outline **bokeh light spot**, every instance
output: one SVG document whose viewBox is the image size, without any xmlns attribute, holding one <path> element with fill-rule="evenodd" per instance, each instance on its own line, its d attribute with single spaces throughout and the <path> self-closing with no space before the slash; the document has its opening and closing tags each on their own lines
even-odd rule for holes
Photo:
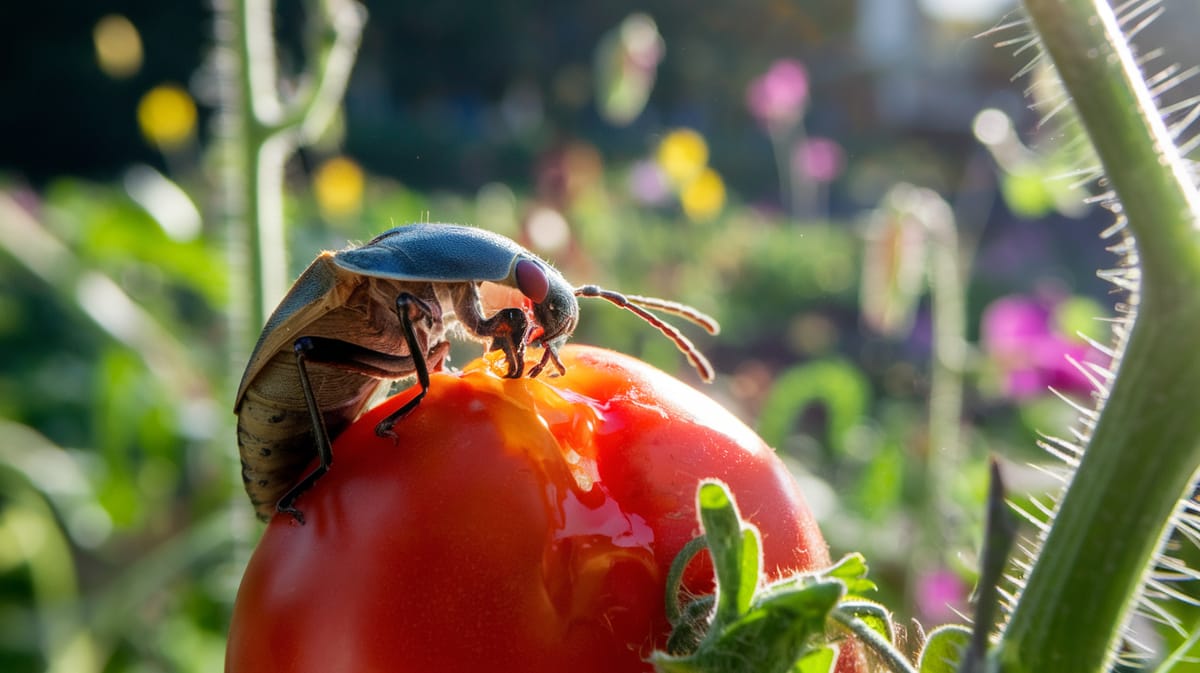
<svg viewBox="0 0 1200 673">
<path fill-rule="evenodd" d="M 131 77 L 140 70 L 143 60 L 143 47 L 140 35 L 135 27 L 126 17 L 114 13 L 103 17 L 96 24 L 93 30 L 93 38 L 98 66 L 109 77 L 120 79 Z"/>
<path fill-rule="evenodd" d="M 680 201 L 685 214 L 694 221 L 706 221 L 711 219 L 721 212 L 724 206 L 726 198 L 726 190 L 723 180 L 717 172 L 710 168 L 704 168 L 696 178 L 688 183 L 680 193 Z"/>
<path fill-rule="evenodd" d="M 698 177 L 707 165 L 709 150 L 705 139 L 696 131 L 689 129 L 677 129 L 667 134 L 659 145 L 656 158 L 659 165 L 670 180 L 677 185 L 685 185 Z"/>
<path fill-rule="evenodd" d="M 313 177 L 313 191 L 320 210 L 326 219 L 339 220 L 355 216 L 361 211 L 363 197 L 365 186 L 365 176 L 361 167 L 355 161 L 341 156 L 329 159 L 318 168 Z"/>
<path fill-rule="evenodd" d="M 162 84 L 153 88 L 140 99 L 137 109 L 137 117 L 140 128 L 144 136 L 150 143 L 163 150 L 170 150 L 180 148 L 191 138 L 196 128 L 197 110 L 193 100 L 186 90 L 175 84 Z"/>
<path fill-rule="evenodd" d="M 570 231 L 568 223 L 561 213 L 551 208 L 541 207 L 531 212 L 526 223 L 527 232 L 534 249 L 549 253 L 558 252 L 565 249 L 570 240 Z"/>
<path fill-rule="evenodd" d="M 993 108 L 986 108 L 978 113 L 973 121 L 972 130 L 976 138 L 983 144 L 989 146 L 998 145 L 1008 140 L 1013 132 L 1012 123 L 1008 116 L 1000 110 Z"/>
</svg>

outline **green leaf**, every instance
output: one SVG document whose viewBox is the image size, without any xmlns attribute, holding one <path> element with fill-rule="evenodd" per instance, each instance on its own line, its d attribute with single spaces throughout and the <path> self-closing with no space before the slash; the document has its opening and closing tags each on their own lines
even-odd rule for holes
<svg viewBox="0 0 1200 673">
<path fill-rule="evenodd" d="M 877 589 L 876 584 L 867 578 L 868 567 L 862 554 L 858 553 L 852 553 L 844 556 L 831 567 L 821 573 L 823 576 L 840 580 L 846 585 L 848 594 L 855 595 L 861 595 Z"/>
<path fill-rule="evenodd" d="M 890 643 L 895 643 L 895 633 L 891 614 L 883 605 L 870 601 L 860 600 L 842 601 L 838 610 L 848 611 L 856 618 L 886 639 Z"/>
<path fill-rule="evenodd" d="M 841 359 L 827 359 L 789 368 L 778 377 L 764 402 L 757 429 L 768 445 L 776 447 L 783 445 L 793 426 L 796 416 L 809 405 L 815 403 L 825 404 L 828 414 L 828 443 L 833 452 L 840 452 L 851 429 L 855 427 L 865 415 L 869 399 L 869 386 L 859 368 Z"/>
<path fill-rule="evenodd" d="M 1044 216 L 1053 211 L 1055 204 L 1054 196 L 1047 187 L 1045 175 L 1032 166 L 1025 166 L 1018 170 L 1002 174 L 1000 185 L 1002 196 L 1011 211 L 1018 216 L 1027 219 L 1034 219 Z"/>
<path fill-rule="evenodd" d="M 1103 342 L 1107 337 L 1105 330 L 1107 326 L 1105 320 L 1110 312 L 1098 302 L 1091 298 L 1082 296 L 1071 296 L 1054 308 L 1054 321 L 1059 331 L 1065 336 L 1073 338 L 1080 333 L 1096 341 Z"/>
<path fill-rule="evenodd" d="M 706 482 L 701 485 L 698 495 L 700 517 L 713 561 L 718 591 L 715 624 L 723 624 L 731 622 L 747 610 L 757 585 L 758 555 L 757 539 L 747 541 L 757 533 L 747 528 L 748 535 L 743 532 L 739 515 L 725 486 L 717 482 Z M 754 571 L 746 578 L 746 570 Z"/>
<path fill-rule="evenodd" d="M 744 617 L 743 621 L 764 618 L 764 615 L 784 615 L 795 621 L 806 621 L 810 630 L 824 630 L 824 624 L 829 613 L 845 594 L 845 588 L 842 583 L 834 580 L 816 580 L 802 585 L 793 585 L 786 590 L 765 592 L 760 600 L 756 601 L 752 610 Z"/>
<path fill-rule="evenodd" d="M 830 614 L 831 622 L 843 630 L 851 634 L 870 652 L 881 662 L 885 669 L 897 673 L 917 673 L 903 652 L 898 649 L 891 640 L 892 632 L 890 626 L 885 627 L 878 624 L 880 611 L 886 615 L 886 611 L 867 608 L 859 602 L 844 602 L 833 609 Z M 865 612 L 867 619 L 864 619 L 856 613 L 856 609 Z M 890 615 L 884 618 L 890 623 Z"/>
<path fill-rule="evenodd" d="M 761 568 L 761 548 L 758 531 L 748 522 L 742 532 L 740 583 L 738 591 L 738 614 L 744 613 L 748 609 L 758 587 Z"/>
<path fill-rule="evenodd" d="M 842 580 L 815 574 L 798 574 L 764 587 L 760 586 L 761 558 L 758 530 L 742 521 L 726 486 L 710 481 L 702 484 L 697 495 L 699 515 L 712 558 L 717 582 L 715 611 L 705 633 L 697 626 L 711 611 L 712 597 L 692 601 L 679 610 L 677 605 L 670 608 L 674 630 L 666 652 L 655 652 L 649 660 L 662 672 L 698 672 L 751 671 L 758 673 L 790 673 L 797 670 L 827 673 L 833 656 L 817 652 L 798 669 L 798 662 L 815 650 L 830 650 L 824 637 L 830 613 L 845 595 L 846 585 Z M 867 571 L 861 557 L 851 556 L 832 569 L 852 581 Z M 673 568 L 685 566 L 695 552 L 695 543 L 673 563 Z M 668 591 L 667 601 L 677 601 L 676 591 Z"/>
<path fill-rule="evenodd" d="M 963 659 L 964 669 L 982 670 L 987 656 L 988 634 L 1000 619 L 1003 596 L 1000 586 L 1003 581 L 1006 564 L 1017 539 L 1017 525 L 1016 516 L 1009 507 L 1005 495 L 1005 487 L 997 461 L 993 458 L 990 462 L 990 479 L 986 505 L 986 516 L 983 545 L 980 554 L 980 570 L 975 599 L 975 610 L 972 641 Z"/>
<path fill-rule="evenodd" d="M 703 663 L 706 671 L 753 671 L 757 673 L 784 673 L 791 670 L 817 638 L 824 636 L 827 616 L 844 594 L 844 586 L 838 581 L 824 581 L 767 594 L 746 613 L 704 643 L 693 657 Z"/>
<path fill-rule="evenodd" d="M 802 657 L 794 668 L 794 673 L 830 673 L 834 670 L 834 666 L 836 662 L 837 650 L 830 646 L 817 648 L 812 650 Z"/>
<path fill-rule="evenodd" d="M 906 470 L 910 462 L 905 450 L 896 438 L 888 438 L 877 447 L 875 454 L 865 466 L 853 493 L 852 501 L 855 509 L 872 522 L 883 521 L 900 507 L 904 492 Z"/>
<path fill-rule="evenodd" d="M 919 673 L 956 673 L 959 662 L 971 639 L 971 633 L 968 628 L 957 625 L 947 625 L 936 628 L 929 633 L 919 659 L 918 669 Z"/>
<path fill-rule="evenodd" d="M 665 646 L 665 651 L 672 655 L 685 655 L 696 651 L 703 641 L 708 632 L 716 598 L 710 594 L 688 602 L 676 616 L 672 623 L 672 629 Z"/>
<path fill-rule="evenodd" d="M 868 568 L 864 556 L 860 553 L 851 553 L 845 555 L 823 573 L 827 576 L 847 581 L 863 578 L 868 574 Z"/>
</svg>

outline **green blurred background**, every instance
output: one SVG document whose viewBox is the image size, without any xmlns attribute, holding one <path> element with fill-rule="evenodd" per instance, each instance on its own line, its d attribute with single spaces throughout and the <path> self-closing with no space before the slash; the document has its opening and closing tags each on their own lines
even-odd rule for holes
<svg viewBox="0 0 1200 673">
<path fill-rule="evenodd" d="M 1053 99 L 1038 74 L 1012 81 L 1030 56 L 994 46 L 1022 30 L 976 36 L 1015 18 L 1006 0 L 921 0 L 541 3 L 497 2 L 370 2 L 358 60 L 333 127 L 285 164 L 288 278 L 293 278 L 319 250 L 366 239 L 395 224 L 424 220 L 477 224 L 510 236 L 556 263 L 572 281 L 690 302 L 723 322 L 722 335 L 695 339 L 719 371 L 709 391 L 790 459 L 836 553 L 864 551 L 896 617 L 930 626 L 959 619 L 973 578 L 987 454 L 1007 458 L 1017 499 L 1055 489 L 1055 482 L 1022 465 L 1046 462 L 1035 431 L 1068 428 L 1074 415 L 1047 387 L 1087 403 L 1092 385 L 1064 356 L 1104 363 L 1079 334 L 1103 341 L 1121 298 L 1095 272 L 1115 263 L 1098 236 L 1112 216 L 1086 205 L 1068 173 L 1086 158 L 1067 130 L 1039 123 Z M 0 616 L 0 671 L 207 671 L 221 667 L 226 622 L 242 567 L 259 531 L 239 484 L 231 396 L 257 329 L 232 309 L 248 283 L 223 212 L 217 120 L 223 86 L 212 38 L 222 30 L 207 4 L 143 2 L 14 3 L 0 47 Z M 575 340 L 630 352 L 690 381 L 697 379 L 667 340 L 617 308 L 587 304 Z M 285 95 L 304 81 L 311 5 L 290 1 L 275 8 L 281 88 Z M 1200 63 L 1200 50 L 1188 34 L 1200 6 L 1177 0 L 1145 36 L 1184 63 Z M 478 351 L 472 346 L 454 352 L 460 364 Z"/>
</svg>

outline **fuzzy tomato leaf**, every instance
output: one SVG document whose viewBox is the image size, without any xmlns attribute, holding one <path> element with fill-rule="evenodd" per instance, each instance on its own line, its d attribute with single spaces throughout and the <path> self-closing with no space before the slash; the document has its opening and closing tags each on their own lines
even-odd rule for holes
<svg viewBox="0 0 1200 673">
<path fill-rule="evenodd" d="M 831 673 L 837 656 L 837 652 L 836 648 L 829 646 L 825 646 L 814 649 L 807 654 L 803 656 L 793 669 L 793 673 Z"/>
<path fill-rule="evenodd" d="M 848 594 L 860 596 L 877 589 L 875 583 L 867 578 L 869 568 L 862 554 L 852 553 L 844 556 L 831 567 L 821 573 L 825 576 L 840 580 L 846 585 Z"/>
<path fill-rule="evenodd" d="M 719 483 L 709 482 L 701 485 L 698 494 L 700 517 L 713 562 L 718 585 L 716 623 L 730 623 L 748 610 L 758 584 L 760 547 L 757 533 L 752 526 L 744 526 L 738 512 L 725 487 Z"/>
<path fill-rule="evenodd" d="M 875 602 L 860 600 L 844 601 L 839 605 L 839 610 L 847 612 L 877 633 L 890 643 L 895 643 L 895 633 L 891 613 L 881 605 Z"/>
<path fill-rule="evenodd" d="M 969 645 L 971 638 L 971 631 L 963 626 L 955 625 L 947 625 L 936 628 L 929 633 L 919 659 L 918 669 L 920 673 L 956 673 L 962 656 Z"/>
</svg>

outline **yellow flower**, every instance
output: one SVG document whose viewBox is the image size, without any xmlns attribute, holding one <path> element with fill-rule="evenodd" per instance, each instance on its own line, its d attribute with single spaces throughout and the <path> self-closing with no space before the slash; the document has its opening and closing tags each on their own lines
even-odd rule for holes
<svg viewBox="0 0 1200 673">
<path fill-rule="evenodd" d="M 196 128 L 197 112 L 195 104 L 189 94 L 180 86 L 173 84 L 163 84 L 155 87 L 142 97 L 138 104 L 137 113 L 138 123 L 143 135 L 152 144 L 163 150 L 177 149 L 186 143 L 192 136 Z"/>
<path fill-rule="evenodd" d="M 343 219 L 357 215 L 361 211 L 365 181 L 364 171 L 357 163 L 347 157 L 335 157 L 326 161 L 318 168 L 313 177 L 313 189 L 319 208 L 326 219 L 334 220 Z"/>
<path fill-rule="evenodd" d="M 722 179 L 716 171 L 710 168 L 704 168 L 696 178 L 685 185 L 680 193 L 680 201 L 684 212 L 692 221 L 705 221 L 711 219 L 721 212 L 726 199 L 726 190 Z"/>
<path fill-rule="evenodd" d="M 132 23 L 125 16 L 110 14 L 99 20 L 93 30 L 93 38 L 98 65 L 103 72 L 109 76 L 117 79 L 129 77 L 137 73 L 143 63 L 143 48 L 139 33 Z"/>
<path fill-rule="evenodd" d="M 660 143 L 657 153 L 657 161 L 665 174 L 676 186 L 685 185 L 698 177 L 707 165 L 709 150 L 704 138 L 696 131 L 689 129 L 677 129 L 667 134 Z"/>
</svg>

